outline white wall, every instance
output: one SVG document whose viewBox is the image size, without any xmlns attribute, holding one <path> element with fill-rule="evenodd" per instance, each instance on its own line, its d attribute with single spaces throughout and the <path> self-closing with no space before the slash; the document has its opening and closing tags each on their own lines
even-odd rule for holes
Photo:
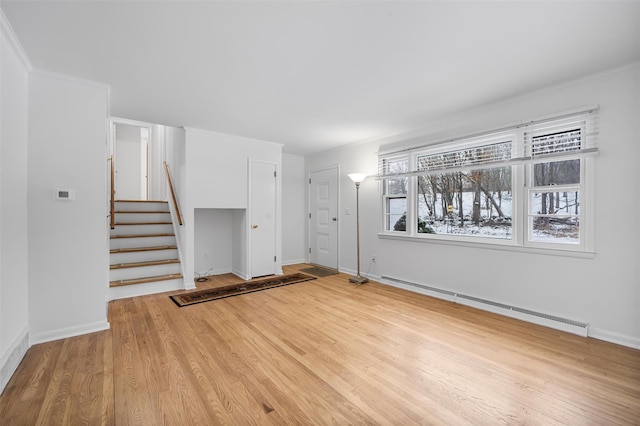
<svg viewBox="0 0 640 426">
<path fill-rule="evenodd" d="M 142 144 L 141 133 L 141 129 L 139 126 L 120 123 L 116 123 L 116 138 L 114 151 L 116 179 L 115 186 L 116 192 L 115 196 L 117 200 L 139 200 L 146 199 L 146 193 L 143 193 L 142 188 L 143 173 L 142 166 L 144 158 L 141 148 Z"/>
<path fill-rule="evenodd" d="M 355 190 L 345 174 L 355 171 L 376 172 L 377 166 L 376 153 L 381 145 L 391 142 L 399 146 L 440 140 L 495 128 L 518 121 L 547 115 L 593 104 L 600 104 L 600 153 L 596 160 L 595 256 L 591 259 L 495 250 L 487 248 L 380 239 L 376 236 L 381 229 L 381 208 L 379 182 L 368 178 L 361 187 L 361 269 L 375 276 L 389 276 L 588 323 L 590 336 L 640 348 L 640 230 L 635 225 L 640 207 L 640 180 L 636 175 L 640 149 L 640 63 L 546 89 L 513 99 L 453 115 L 425 125 L 421 132 L 392 139 L 347 147 L 310 156 L 306 160 L 306 170 L 337 163 L 341 165 L 341 188 L 340 269 L 355 271 L 355 216 L 344 216 L 344 208 L 355 208 Z M 377 263 L 370 262 L 372 254 L 377 254 Z"/>
<path fill-rule="evenodd" d="M 183 197 L 186 193 L 186 160 L 185 131 L 181 128 L 163 126 L 165 145 L 165 159 L 169 167 L 177 201 L 182 215 L 184 214 L 184 205 Z M 180 254 L 182 273 L 185 278 L 184 281 L 188 288 L 194 288 L 193 281 L 186 279 L 187 275 L 185 264 L 185 253 L 184 248 L 186 244 L 186 235 L 184 221 L 183 217 L 183 226 L 176 225 L 174 220 L 174 228 L 178 250 Z M 171 196 L 167 186 L 166 176 L 163 176 L 164 184 L 161 199 L 169 200 Z M 175 216 L 175 211 L 172 201 L 169 204 L 172 212 Z"/>
<path fill-rule="evenodd" d="M 160 200 L 167 199 L 164 192 L 166 179 L 163 162 L 166 150 L 166 143 L 165 138 L 172 133 L 163 125 L 154 124 L 149 127 L 151 127 L 149 143 L 148 162 L 148 177 L 149 187 L 148 200 Z"/>
<path fill-rule="evenodd" d="M 28 123 L 28 74 L 30 65 L 13 38 L 12 33 L 0 9 L 0 192 L 0 394 L 29 347 L 28 334 L 28 272 L 27 171 Z"/>
<path fill-rule="evenodd" d="M 186 183 L 183 196 L 186 241 L 184 249 L 185 255 L 185 284 L 193 278 L 196 258 L 202 257 L 202 253 L 195 252 L 194 233 L 204 233 L 211 234 L 214 230 L 209 230 L 202 224 L 195 228 L 194 211 L 199 208 L 216 209 L 247 209 L 248 195 L 248 159 L 277 163 L 277 169 L 281 171 L 282 155 L 282 145 L 274 143 L 195 129 L 186 129 L 186 154 L 185 169 Z M 278 259 L 276 270 L 281 270 L 281 218 L 280 205 L 277 209 L 276 254 Z M 246 254 L 246 247 L 239 246 L 234 250 Z M 277 190 L 281 191 L 281 177 L 277 176 Z M 243 262 L 233 261 L 234 268 Z M 246 277 L 246 270 L 237 272 Z M 236 218 L 235 222 L 243 222 L 242 218 Z"/>
<path fill-rule="evenodd" d="M 194 253 L 198 253 L 194 260 L 194 272 L 200 275 L 215 275 L 232 272 L 232 247 L 234 234 L 233 229 L 233 210 L 229 209 L 195 209 L 194 215 L 195 227 L 198 231 L 194 234 Z"/>
<path fill-rule="evenodd" d="M 107 161 L 108 87 L 100 84 L 41 72 L 31 72 L 29 84 L 28 215 L 29 237 L 29 322 L 32 343 L 56 339 L 108 328 L 107 315 L 108 268 L 107 181 Z M 75 188 L 75 201 L 61 201 L 53 199 L 55 187 Z"/>
<path fill-rule="evenodd" d="M 283 264 L 289 264 L 304 263 L 307 257 L 305 247 L 305 228 L 307 220 L 305 215 L 306 209 L 306 201 L 305 197 L 307 185 L 307 179 L 305 173 L 305 166 L 304 157 L 290 154 L 283 154 L 282 159 L 282 236 L 283 242 L 282 252 Z"/>
</svg>

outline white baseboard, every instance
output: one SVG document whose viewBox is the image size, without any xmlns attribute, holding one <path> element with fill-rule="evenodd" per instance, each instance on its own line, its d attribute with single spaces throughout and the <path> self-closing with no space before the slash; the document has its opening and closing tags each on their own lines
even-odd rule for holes
<svg viewBox="0 0 640 426">
<path fill-rule="evenodd" d="M 305 259 L 293 259 L 291 260 L 285 260 L 282 262 L 282 266 L 286 266 L 298 264 L 303 264 L 307 263 Z"/>
<path fill-rule="evenodd" d="M 521 311 L 515 310 L 510 310 L 503 306 L 493 306 L 479 299 L 462 297 L 454 292 L 412 283 L 399 281 L 388 277 L 383 277 L 381 282 L 386 285 L 403 289 L 417 293 L 449 301 L 454 303 L 458 303 L 536 324 L 582 336 L 593 338 L 636 349 L 640 349 L 640 339 L 635 337 L 630 336 L 593 327 L 587 324 L 579 325 L 557 321 L 554 317 L 546 318 L 535 315 L 536 313 L 525 310 Z M 350 273 L 353 271 L 346 271 L 344 272 Z"/>
<path fill-rule="evenodd" d="M 173 291 L 186 289 L 195 288 L 195 284 L 192 283 L 194 287 L 187 287 L 188 283 L 180 277 L 176 279 L 166 280 L 141 284 L 113 287 L 109 288 L 109 301 L 126 298 Z"/>
<path fill-rule="evenodd" d="M 0 395 L 15 372 L 30 346 L 28 329 L 25 327 L 4 353 L 0 355 Z"/>
<path fill-rule="evenodd" d="M 31 335 L 29 340 L 31 345 L 67 338 L 100 331 L 108 330 L 110 326 L 109 322 L 106 320 L 82 325 L 69 327 L 61 329 L 44 332 Z"/>
<path fill-rule="evenodd" d="M 250 279 L 251 278 L 246 275 L 246 272 L 241 271 L 233 269 L 231 273 L 232 273 L 241 279 L 246 281 Z"/>
<path fill-rule="evenodd" d="M 362 276 L 374 281 L 381 282 L 381 277 L 377 275 L 371 274 L 367 274 L 362 271 L 361 272 L 361 276 Z M 354 276 L 358 275 L 356 270 L 352 270 L 348 268 L 339 267 L 339 272 Z"/>
<path fill-rule="evenodd" d="M 205 272 L 197 272 L 195 273 L 199 276 L 204 276 L 219 275 L 223 274 L 232 273 L 233 272 L 231 268 L 218 268 L 216 269 L 211 269 Z"/>
<path fill-rule="evenodd" d="M 613 332 L 597 328 L 590 327 L 588 336 L 596 339 L 605 341 L 617 344 L 636 349 L 640 349 L 640 338 L 636 338 L 631 336 L 628 336 Z"/>
</svg>

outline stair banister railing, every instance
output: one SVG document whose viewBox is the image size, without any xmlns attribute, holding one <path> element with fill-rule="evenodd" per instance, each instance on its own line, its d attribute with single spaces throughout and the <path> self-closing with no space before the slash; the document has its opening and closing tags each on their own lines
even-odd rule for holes
<svg viewBox="0 0 640 426">
<path fill-rule="evenodd" d="M 108 160 L 110 161 L 110 228 L 115 230 L 115 168 L 113 155 L 111 155 Z"/>
<path fill-rule="evenodd" d="M 166 161 L 164 161 L 164 165 L 167 179 L 169 188 L 176 214 L 176 217 L 179 225 L 183 225 L 182 218 L 177 200 L 174 189 L 168 165 Z"/>
</svg>

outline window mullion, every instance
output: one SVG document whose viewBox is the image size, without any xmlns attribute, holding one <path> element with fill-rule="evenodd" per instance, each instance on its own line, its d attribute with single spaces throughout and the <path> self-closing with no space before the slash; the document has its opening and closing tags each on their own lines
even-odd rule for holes
<svg viewBox="0 0 640 426">
<path fill-rule="evenodd" d="M 417 178 L 418 177 L 414 176 L 409 177 L 407 199 L 407 210 L 406 214 L 407 224 L 407 234 L 411 236 L 417 235 L 417 190 Z"/>
</svg>

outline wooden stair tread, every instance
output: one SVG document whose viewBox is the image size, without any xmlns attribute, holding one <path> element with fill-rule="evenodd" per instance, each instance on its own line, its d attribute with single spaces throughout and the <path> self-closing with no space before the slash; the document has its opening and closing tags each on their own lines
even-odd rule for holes
<svg viewBox="0 0 640 426">
<path fill-rule="evenodd" d="M 154 234 L 134 234 L 118 235 L 114 235 L 110 236 L 110 239 L 129 238 L 140 238 L 161 237 L 175 237 L 175 234 L 171 233 L 158 233 Z"/>
<path fill-rule="evenodd" d="M 163 281 L 183 278 L 182 274 L 178 273 L 179 274 L 172 274 L 157 276 L 148 277 L 122 280 L 110 281 L 109 286 L 112 287 L 126 286 L 127 285 L 141 284 L 159 281 Z"/>
<path fill-rule="evenodd" d="M 172 222 L 117 222 L 116 221 L 115 226 L 126 225 L 172 225 Z"/>
<path fill-rule="evenodd" d="M 116 269 L 133 268 L 138 267 L 153 266 L 169 264 L 175 264 L 180 263 L 179 259 L 164 259 L 166 260 L 145 261 L 141 262 L 123 263 L 119 263 L 110 265 L 110 270 Z"/>
<path fill-rule="evenodd" d="M 118 211 L 114 211 L 115 214 L 170 214 L 170 211 L 157 211 L 149 210 L 151 211 L 138 210 L 134 210 L 128 211 L 124 210 L 120 210 Z"/>
<path fill-rule="evenodd" d="M 177 245 L 166 245 L 162 246 L 142 247 L 128 248 L 111 249 L 110 252 L 112 254 L 121 253 L 144 252 L 149 251 L 170 250 L 177 249 Z"/>
<path fill-rule="evenodd" d="M 134 200 L 119 199 L 113 201 L 115 202 L 138 203 L 159 203 L 168 204 L 168 201 L 160 200 Z"/>
</svg>

